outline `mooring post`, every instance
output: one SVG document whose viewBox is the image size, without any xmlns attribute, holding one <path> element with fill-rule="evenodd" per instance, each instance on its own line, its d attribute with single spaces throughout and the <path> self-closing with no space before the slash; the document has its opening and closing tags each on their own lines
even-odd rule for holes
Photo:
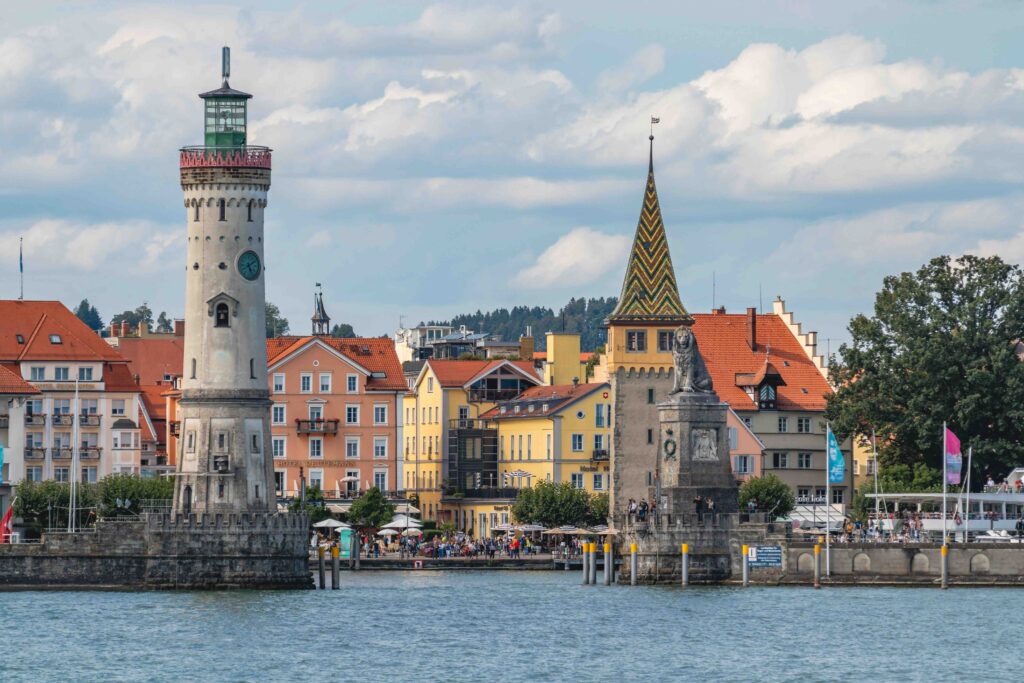
<svg viewBox="0 0 1024 683">
<path fill-rule="evenodd" d="M 332 560 L 332 589 L 339 589 L 340 577 L 340 548 L 337 546 L 332 546 L 331 550 Z"/>
<path fill-rule="evenodd" d="M 631 557 L 630 558 L 630 567 L 631 571 L 630 576 L 630 585 L 634 587 L 637 583 L 638 562 L 637 547 L 637 543 L 631 543 L 630 550 Z"/>
<path fill-rule="evenodd" d="M 611 568 L 614 563 L 611 557 L 611 543 L 604 543 L 604 586 L 611 586 Z"/>
<path fill-rule="evenodd" d="M 821 568 L 821 560 L 820 556 L 821 546 L 820 544 L 814 544 L 814 588 L 820 588 Z"/>
<path fill-rule="evenodd" d="M 585 542 L 582 545 L 582 551 L 581 555 L 583 575 L 583 585 L 587 585 L 590 583 L 589 564 L 589 543 Z"/>
<path fill-rule="evenodd" d="M 324 547 L 320 546 L 318 548 L 318 573 L 319 587 L 321 590 L 325 589 L 325 551 Z"/>
<path fill-rule="evenodd" d="M 949 564 L 948 553 L 948 545 L 944 542 L 941 548 L 941 589 L 948 589 Z"/>
<path fill-rule="evenodd" d="M 683 543 L 681 546 L 681 583 L 684 587 L 689 585 L 689 547 L 687 543 Z"/>
<path fill-rule="evenodd" d="M 351 537 L 351 565 L 352 569 L 358 571 L 360 563 L 360 543 L 359 545 L 357 534 L 353 533 Z"/>
<path fill-rule="evenodd" d="M 742 547 L 742 584 L 745 588 L 749 586 L 749 546 L 745 544 Z"/>
<path fill-rule="evenodd" d="M 593 542 L 589 544 L 590 548 L 591 561 L 590 562 L 590 581 L 591 585 L 596 585 L 597 583 L 596 561 L 597 557 L 597 542 Z"/>
</svg>

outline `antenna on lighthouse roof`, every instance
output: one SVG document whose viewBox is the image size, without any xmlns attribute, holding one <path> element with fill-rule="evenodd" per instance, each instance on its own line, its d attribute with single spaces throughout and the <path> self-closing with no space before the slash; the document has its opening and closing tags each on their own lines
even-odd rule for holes
<svg viewBox="0 0 1024 683">
<path fill-rule="evenodd" d="M 222 77 L 226 83 L 230 75 L 230 49 L 227 45 L 222 48 Z"/>
</svg>

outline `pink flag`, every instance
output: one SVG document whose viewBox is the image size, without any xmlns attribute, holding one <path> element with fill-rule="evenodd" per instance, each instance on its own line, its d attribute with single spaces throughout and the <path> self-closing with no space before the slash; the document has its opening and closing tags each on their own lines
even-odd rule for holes
<svg viewBox="0 0 1024 683">
<path fill-rule="evenodd" d="M 951 431 L 946 427 L 945 434 L 945 451 L 947 478 L 947 484 L 959 484 L 961 480 L 962 460 L 960 439 Z"/>
</svg>

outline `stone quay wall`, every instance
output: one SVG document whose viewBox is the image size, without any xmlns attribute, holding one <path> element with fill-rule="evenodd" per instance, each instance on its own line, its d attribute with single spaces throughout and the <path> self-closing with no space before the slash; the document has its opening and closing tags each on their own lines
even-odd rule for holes
<svg viewBox="0 0 1024 683">
<path fill-rule="evenodd" d="M 46 534 L 40 544 L 0 544 L 0 589 L 37 588 L 217 589 L 226 588 L 313 588 L 312 577 L 308 567 L 308 519 L 302 514 L 258 514 L 232 515 L 147 515 L 133 521 L 100 521 L 95 529 L 72 534 L 62 532 Z"/>
</svg>

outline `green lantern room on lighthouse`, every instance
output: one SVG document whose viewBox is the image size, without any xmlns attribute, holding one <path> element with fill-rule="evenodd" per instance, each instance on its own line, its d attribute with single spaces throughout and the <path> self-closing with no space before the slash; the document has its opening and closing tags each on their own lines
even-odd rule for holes
<svg viewBox="0 0 1024 683">
<path fill-rule="evenodd" d="M 230 48 L 224 47 L 222 51 L 222 71 L 223 83 L 221 88 L 198 95 L 205 102 L 204 123 L 205 136 L 204 143 L 207 148 L 233 148 L 246 146 L 247 101 L 252 95 L 230 88 L 228 81 L 230 70 Z"/>
</svg>

